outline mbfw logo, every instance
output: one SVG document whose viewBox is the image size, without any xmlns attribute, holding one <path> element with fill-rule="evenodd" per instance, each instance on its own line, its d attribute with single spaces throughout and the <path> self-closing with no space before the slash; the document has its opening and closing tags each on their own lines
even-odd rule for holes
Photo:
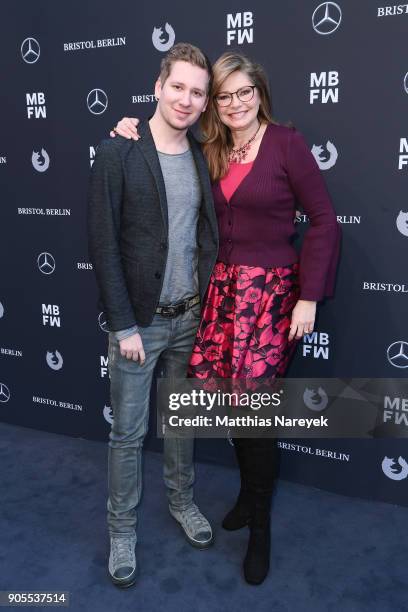
<svg viewBox="0 0 408 612">
<path fill-rule="evenodd" d="M 7 162 L 7 158 L 4 156 L 0 156 L 0 165 L 5 165 Z"/>
<path fill-rule="evenodd" d="M 163 31 L 163 27 L 154 27 L 152 35 L 152 41 L 155 48 L 159 51 L 163 52 L 167 52 L 173 45 L 175 41 L 175 32 L 172 26 L 167 22 L 164 27 L 164 33 Z"/>
<path fill-rule="evenodd" d="M 326 71 L 328 72 L 315 73 L 311 73 L 310 78 L 310 96 L 309 100 L 311 105 L 316 101 L 326 104 L 327 102 L 338 103 L 339 91 L 339 71 Z"/>
<path fill-rule="evenodd" d="M 326 145 L 313 145 L 312 149 L 312 153 L 321 171 L 322 170 L 327 170 L 334 166 L 337 160 L 338 156 L 338 152 L 335 146 L 331 141 L 327 141 Z"/>
<path fill-rule="evenodd" d="M 100 374 L 101 378 L 103 378 L 108 375 L 108 359 L 107 355 L 106 357 L 101 355 L 100 358 Z"/>
<path fill-rule="evenodd" d="M 2 303 L 0 301 L 0 320 L 4 315 L 4 308 Z"/>
<path fill-rule="evenodd" d="M 395 5 L 383 7 L 378 7 L 377 12 L 377 17 L 392 16 L 404 14 L 408 14 L 408 4 L 405 4 L 401 5 Z"/>
<path fill-rule="evenodd" d="M 97 147 L 91 146 L 89 148 L 89 153 L 90 167 L 92 167 L 94 162 L 96 153 Z"/>
<path fill-rule="evenodd" d="M 390 364 L 398 368 L 402 369 L 408 367 L 408 342 L 402 341 L 398 341 L 393 343 L 388 347 L 387 352 L 387 358 Z"/>
<path fill-rule="evenodd" d="M 37 62 L 40 56 L 40 46 L 37 40 L 30 37 L 25 39 L 21 45 L 21 56 L 24 61 L 29 64 L 32 64 Z"/>
<path fill-rule="evenodd" d="M 304 357 L 311 356 L 315 359 L 321 358 L 327 360 L 329 357 L 329 334 L 324 332 L 316 332 L 316 331 L 311 334 L 307 334 L 303 336 L 303 349 L 302 354 Z"/>
<path fill-rule="evenodd" d="M 104 312 L 101 312 L 98 317 L 98 323 L 101 330 L 107 333 L 109 332 L 107 320 Z"/>
<path fill-rule="evenodd" d="M 61 369 L 63 365 L 63 358 L 60 352 L 56 350 L 51 352 L 47 351 L 46 356 L 46 360 L 47 364 L 51 369 L 56 370 L 56 371 Z"/>
<path fill-rule="evenodd" d="M 108 106 L 108 95 L 102 90 L 97 88 L 92 90 L 88 93 L 87 100 L 87 105 L 88 109 L 92 114 L 99 115 L 104 112 Z"/>
<path fill-rule="evenodd" d="M 396 225 L 398 230 L 402 235 L 407 236 L 408 236 L 408 212 L 406 212 L 400 211 L 397 217 L 396 221 Z"/>
<path fill-rule="evenodd" d="M 227 14 L 227 46 L 234 42 L 239 45 L 246 43 L 253 43 L 253 13 L 248 11 L 234 14 Z"/>
<path fill-rule="evenodd" d="M 303 400 L 307 408 L 314 411 L 323 411 L 327 406 L 328 402 L 328 398 L 327 394 L 323 388 L 319 386 L 318 390 L 306 388 L 303 395 Z"/>
<path fill-rule="evenodd" d="M 382 462 L 382 470 L 385 475 L 389 478 L 393 480 L 398 481 L 405 479 L 408 475 L 408 464 L 406 460 L 400 456 L 396 459 L 394 458 L 390 458 L 386 456 Z"/>
<path fill-rule="evenodd" d="M 10 397 L 10 391 L 8 387 L 3 383 L 0 383 L 0 401 L 1 403 L 5 403 L 9 401 Z"/>
<path fill-rule="evenodd" d="M 42 313 L 43 315 L 42 320 L 44 326 L 56 327 L 60 327 L 61 325 L 60 309 L 58 305 L 50 304 L 42 304 Z"/>
<path fill-rule="evenodd" d="M 394 397 L 385 396 L 384 401 L 383 422 L 385 423 L 390 421 L 397 425 L 401 425 L 402 424 L 408 427 L 408 398 Z"/>
<path fill-rule="evenodd" d="M 342 12 L 340 6 L 333 2 L 324 2 L 317 7 L 313 13 L 312 18 L 312 22 L 313 28 L 318 34 L 325 35 L 331 34 L 337 30 L 340 25 L 342 18 Z"/>
<path fill-rule="evenodd" d="M 105 405 L 103 411 L 103 415 L 105 419 L 108 423 L 112 425 L 113 423 L 113 414 L 112 410 L 110 406 Z"/>
<path fill-rule="evenodd" d="M 44 274 L 48 275 L 53 273 L 55 269 L 56 265 L 54 257 L 49 252 L 43 252 L 38 256 L 37 261 L 37 265 L 40 271 Z"/>
<path fill-rule="evenodd" d="M 89 153 L 90 167 L 92 167 L 95 159 L 97 147 L 91 146 L 89 148 Z"/>
<path fill-rule="evenodd" d="M 45 94 L 42 92 L 36 92 L 32 93 L 26 93 L 27 115 L 29 119 L 33 117 L 34 119 L 46 118 L 46 113 Z"/>
<path fill-rule="evenodd" d="M 46 150 L 43 147 L 40 152 L 33 151 L 31 160 L 33 166 L 36 171 L 41 172 L 45 172 L 49 168 L 50 160 L 49 156 Z"/>
<path fill-rule="evenodd" d="M 399 156 L 398 165 L 398 170 L 402 170 L 404 167 L 408 165 L 408 139 L 406 138 L 400 138 Z"/>
</svg>

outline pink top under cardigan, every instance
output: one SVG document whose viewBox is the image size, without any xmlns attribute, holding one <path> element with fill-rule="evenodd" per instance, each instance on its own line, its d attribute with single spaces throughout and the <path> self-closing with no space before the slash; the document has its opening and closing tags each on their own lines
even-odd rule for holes
<svg viewBox="0 0 408 612">
<path fill-rule="evenodd" d="M 333 294 L 340 242 L 340 229 L 329 195 L 317 164 L 302 135 L 293 128 L 269 124 L 263 136 L 258 153 L 249 171 L 234 190 L 231 181 L 226 193 L 232 193 L 228 203 L 219 180 L 213 184 L 213 192 L 219 228 L 219 260 L 228 263 L 265 267 L 286 266 L 299 260 L 300 299 L 317 301 Z M 299 256 L 292 243 L 296 230 L 293 217 L 297 206 L 303 208 L 310 221 Z M 223 180 L 228 182 L 228 174 Z"/>
</svg>

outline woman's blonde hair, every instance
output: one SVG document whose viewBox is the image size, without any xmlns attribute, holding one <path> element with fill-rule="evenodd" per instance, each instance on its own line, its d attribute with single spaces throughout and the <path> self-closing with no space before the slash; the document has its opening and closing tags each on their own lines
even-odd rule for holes
<svg viewBox="0 0 408 612">
<path fill-rule="evenodd" d="M 260 98 L 258 117 L 261 123 L 276 123 L 272 118 L 271 100 L 266 75 L 262 67 L 242 54 L 235 52 L 226 52 L 213 64 L 213 84 L 206 111 L 202 114 L 200 123 L 203 136 L 203 150 L 207 160 L 210 174 L 212 181 L 220 180 L 228 171 L 228 156 L 233 143 L 230 131 L 220 120 L 215 97 L 221 90 L 222 85 L 226 78 L 236 71 L 241 71 L 245 73 L 256 87 Z"/>
</svg>

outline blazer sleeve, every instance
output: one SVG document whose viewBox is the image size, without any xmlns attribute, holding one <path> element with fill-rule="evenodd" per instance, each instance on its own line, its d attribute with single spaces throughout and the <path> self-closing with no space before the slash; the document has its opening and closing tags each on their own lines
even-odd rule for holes
<svg viewBox="0 0 408 612">
<path fill-rule="evenodd" d="M 88 196 L 88 214 L 87 218 L 89 251 L 110 331 L 117 331 L 137 325 L 130 300 L 122 267 L 119 241 L 121 208 L 123 193 L 123 170 L 119 144 L 112 141 L 106 140 L 99 145 L 91 171 Z"/>
<path fill-rule="evenodd" d="M 333 295 L 340 248 L 341 230 L 328 192 L 318 166 L 303 136 L 292 127 L 289 134 L 289 138 L 287 158 L 287 167 L 289 180 L 296 199 L 302 207 L 309 218 L 310 224 L 305 234 L 300 256 L 299 266 L 300 282 L 300 299 L 316 301 Z"/>
</svg>

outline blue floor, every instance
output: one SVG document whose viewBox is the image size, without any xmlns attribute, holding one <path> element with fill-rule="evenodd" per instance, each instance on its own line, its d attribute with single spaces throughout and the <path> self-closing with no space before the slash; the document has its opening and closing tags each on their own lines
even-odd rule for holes
<svg viewBox="0 0 408 612">
<path fill-rule="evenodd" d="M 283 481 L 278 482 L 273 507 L 271 574 L 262 586 L 248 586 L 242 579 L 241 564 L 246 549 L 247 529 L 228 534 L 219 527 L 221 519 L 234 500 L 238 484 L 238 473 L 230 468 L 201 464 L 197 465 L 196 500 L 213 525 L 217 542 L 210 550 L 196 551 L 184 540 L 180 527 L 168 513 L 161 473 L 161 454 L 145 453 L 145 489 L 139 516 L 137 555 L 140 570 L 137 584 L 130 589 L 120 590 L 111 585 L 107 573 L 108 542 L 105 525 L 107 445 L 8 425 L 0 424 L 1 498 L 0 590 L 37 591 L 69 591 L 71 611 L 210 612 L 248 611 L 289 612 L 401 612 L 408 611 L 407 569 L 408 539 L 408 513 L 406 508 L 354 499 Z"/>
</svg>

